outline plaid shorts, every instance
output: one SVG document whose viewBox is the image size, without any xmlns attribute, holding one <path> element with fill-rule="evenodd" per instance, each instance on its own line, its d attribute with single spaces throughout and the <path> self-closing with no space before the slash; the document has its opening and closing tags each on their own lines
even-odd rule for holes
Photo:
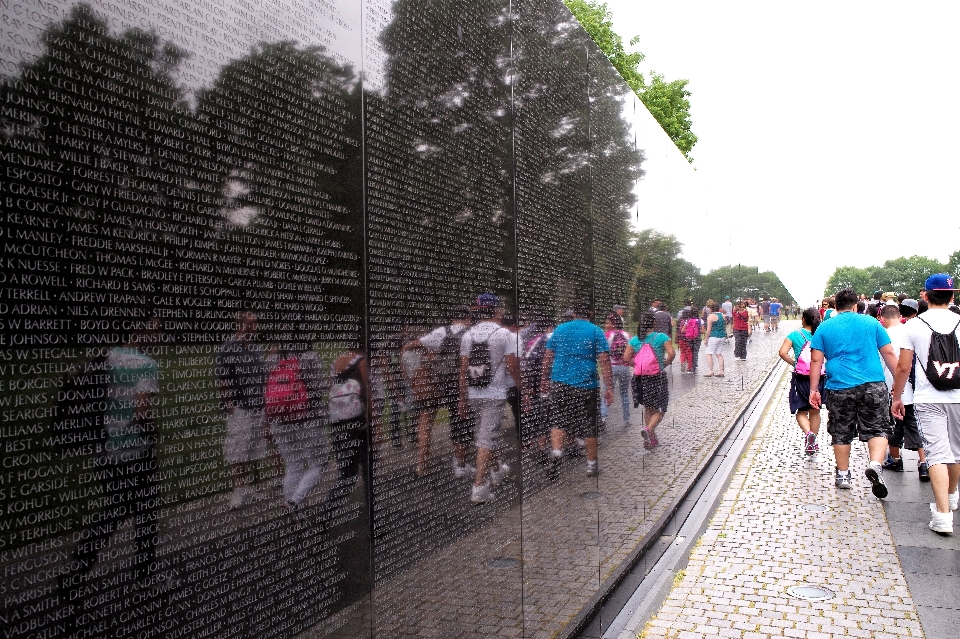
<svg viewBox="0 0 960 639">
<path fill-rule="evenodd" d="M 857 437 L 865 442 L 876 437 L 883 437 L 889 439 L 892 435 L 892 421 L 889 415 L 889 392 L 885 382 L 869 382 L 850 388 L 838 390 L 826 389 L 824 396 L 829 418 L 828 433 L 833 437 L 833 444 L 848 445 Z"/>
</svg>

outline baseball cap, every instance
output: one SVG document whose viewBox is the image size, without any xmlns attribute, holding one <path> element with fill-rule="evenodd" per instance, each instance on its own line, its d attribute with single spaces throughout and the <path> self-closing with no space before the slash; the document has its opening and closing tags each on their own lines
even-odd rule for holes
<svg viewBox="0 0 960 639">
<path fill-rule="evenodd" d="M 916 299 L 908 298 L 899 303 L 900 305 L 912 308 L 914 310 L 919 311 L 919 305 Z"/>
<path fill-rule="evenodd" d="M 496 295 L 489 293 L 485 293 L 478 296 L 475 303 L 476 307 L 496 308 L 499 304 L 499 300 Z"/>
<path fill-rule="evenodd" d="M 954 278 L 950 275 L 942 273 L 930 275 L 927 279 L 924 286 L 926 291 L 948 290 L 953 291 L 960 290 L 954 287 Z"/>
</svg>

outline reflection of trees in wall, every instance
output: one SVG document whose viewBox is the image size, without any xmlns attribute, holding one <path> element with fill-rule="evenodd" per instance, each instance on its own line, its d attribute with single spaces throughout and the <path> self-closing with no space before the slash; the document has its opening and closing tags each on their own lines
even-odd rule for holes
<svg viewBox="0 0 960 639">
<path fill-rule="evenodd" d="M 618 78 L 567 10 L 560 3 L 526 0 L 516 5 L 513 47 L 516 81 L 514 86 L 517 202 L 521 298 L 522 312 L 551 315 L 567 307 L 576 297 L 594 297 L 598 315 L 624 298 L 629 272 L 612 254 L 625 245 L 628 210 L 633 202 L 632 186 L 641 173 L 642 154 L 636 151 L 622 109 L 625 91 Z"/>
</svg>

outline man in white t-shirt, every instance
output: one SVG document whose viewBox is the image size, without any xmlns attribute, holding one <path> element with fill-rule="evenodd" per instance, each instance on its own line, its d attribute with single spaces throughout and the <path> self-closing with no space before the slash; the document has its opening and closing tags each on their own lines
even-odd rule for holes
<svg viewBox="0 0 960 639">
<path fill-rule="evenodd" d="M 500 429 L 508 389 L 512 386 L 519 386 L 520 378 L 517 335 L 502 326 L 503 308 L 498 298 L 489 292 L 479 296 L 473 309 L 473 316 L 479 322 L 464 333 L 461 343 L 460 358 L 460 390 L 459 409 L 461 416 L 472 419 L 475 433 L 477 453 L 476 471 L 471 497 L 474 504 L 494 500 L 491 484 L 498 485 L 509 471 L 509 465 L 499 462 L 497 453 L 500 443 Z M 488 467 L 491 475 L 487 481 Z"/>
<path fill-rule="evenodd" d="M 948 310 L 956 290 L 953 277 L 945 274 L 936 274 L 927 278 L 923 295 L 929 306 L 928 310 L 904 325 L 905 330 L 900 337 L 900 352 L 894 384 L 892 410 L 896 418 L 903 419 L 905 413 L 903 395 L 915 353 L 917 364 L 914 397 L 914 411 L 922 436 L 935 503 L 931 505 L 930 529 L 940 534 L 951 534 L 953 530 L 953 511 L 959 506 L 958 481 L 960 477 L 960 389 L 937 390 L 927 377 L 929 345 L 933 331 L 948 334 L 952 331 L 956 334 L 960 325 L 960 317 Z M 955 362 L 953 372 L 957 373 Z"/>
<path fill-rule="evenodd" d="M 730 296 L 726 296 L 723 303 L 721 304 L 721 308 L 725 323 L 726 338 L 728 339 L 733 336 L 733 304 L 731 301 Z"/>
</svg>

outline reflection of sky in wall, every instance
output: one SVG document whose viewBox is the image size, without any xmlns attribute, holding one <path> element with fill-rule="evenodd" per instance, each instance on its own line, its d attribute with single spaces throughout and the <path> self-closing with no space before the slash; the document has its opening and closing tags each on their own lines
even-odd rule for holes
<svg viewBox="0 0 960 639">
<path fill-rule="evenodd" d="M 191 92 L 211 83 L 227 61 L 241 57 L 259 43 L 293 40 L 302 45 L 319 45 L 340 61 L 351 65 L 359 76 L 360 56 L 361 5 L 359 1 L 346 3 L 335 0 L 165 0 L 158 2 L 143 0 L 129 3 L 111 0 L 92 0 L 86 3 L 100 16 L 106 19 L 113 34 L 118 34 L 131 27 L 156 32 L 162 40 L 172 42 L 190 53 L 190 57 L 181 65 L 179 79 Z M 18 63 L 34 61 L 41 49 L 40 36 L 51 23 L 60 21 L 79 3 L 74 0 L 45 0 L 42 4 L 27 2 L 13 4 L 11 22 L 0 27 L 0 68 L 4 75 L 15 75 Z"/>
</svg>

